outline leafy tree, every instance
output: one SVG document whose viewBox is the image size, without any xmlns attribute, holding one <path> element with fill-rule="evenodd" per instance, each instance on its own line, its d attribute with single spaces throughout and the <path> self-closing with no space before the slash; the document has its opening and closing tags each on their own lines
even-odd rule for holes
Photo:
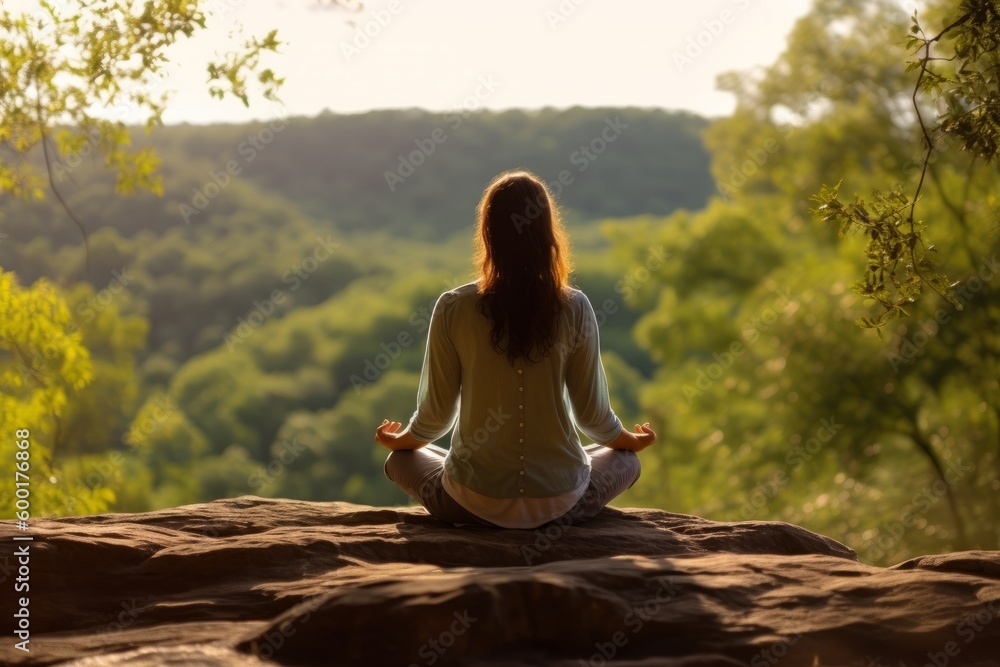
<svg viewBox="0 0 1000 667">
<path fill-rule="evenodd" d="M 52 448 L 65 431 L 65 416 L 70 397 L 87 386 L 93 378 L 92 362 L 81 332 L 71 317 L 65 300 L 54 287 L 44 281 L 39 281 L 29 288 L 19 286 L 10 272 L 0 272 L 0 311 L 5 314 L 0 320 L 0 433 L 5 434 L 0 443 L 0 474 L 13 482 L 16 468 L 30 479 L 30 512 L 32 516 L 66 513 L 64 499 L 68 493 L 84 500 L 79 510 L 93 512 L 102 511 L 115 498 L 105 486 L 89 490 L 74 480 L 67 479 L 52 458 Z M 0 493 L 0 503 L 9 508 L 15 507 L 14 486 L 8 483 Z M 15 433 L 18 441 L 27 440 L 31 445 L 22 451 L 15 447 Z M 15 458 L 15 452 L 28 451 L 27 457 Z"/>
<path fill-rule="evenodd" d="M 646 474 L 624 499 L 728 518 L 781 518 L 839 536 L 871 562 L 892 563 L 920 552 L 1000 545 L 996 522 L 1000 451 L 998 301 L 994 285 L 996 173 L 970 169 L 971 156 L 959 150 L 936 152 L 918 208 L 948 243 L 937 251 L 939 265 L 963 279 L 954 296 L 965 306 L 959 313 L 922 300 L 907 307 L 912 319 L 896 324 L 887 340 L 858 339 L 852 322 L 871 316 L 862 295 L 852 294 L 843 277 L 865 270 L 865 240 L 815 225 L 804 193 L 817 192 L 833 173 L 851 190 L 863 190 L 875 183 L 917 183 L 925 155 L 915 147 L 921 134 L 910 104 L 916 72 L 906 73 L 891 46 L 906 29 L 907 19 L 894 3 L 819 0 L 792 31 L 786 50 L 775 64 L 749 77 L 724 76 L 721 83 L 737 95 L 737 112 L 712 124 L 706 134 L 721 199 L 697 214 L 676 213 L 657 227 L 617 232 L 618 253 L 635 264 L 652 245 L 662 244 L 671 258 L 629 302 L 647 311 L 635 327 L 636 336 L 660 368 L 642 392 L 643 411 L 665 424 L 664 447 L 650 449 Z M 780 309 L 775 304 L 780 289 L 788 294 Z"/>
<path fill-rule="evenodd" d="M 377 424 L 384 415 L 394 414 L 407 417 L 412 414 L 419 373 L 391 369 L 364 393 L 347 392 L 332 409 L 312 413 L 292 413 L 284 424 L 273 446 L 266 474 L 253 480 L 254 486 L 267 495 L 287 496 L 304 494 L 317 499 L 339 499 L 366 504 L 398 504 L 407 502 L 405 494 L 384 479 L 383 464 L 388 452 L 374 443 L 372 424 Z M 446 439 L 438 445 L 447 446 Z"/>
<path fill-rule="evenodd" d="M 147 130 L 159 125 L 169 95 L 156 96 L 150 92 L 172 44 L 206 26 L 207 13 L 199 1 L 157 0 L 143 3 L 140 8 L 121 0 L 78 1 L 67 4 L 40 0 L 34 12 L 0 9 L 0 146 L 12 156 L 0 163 L 0 193 L 37 200 L 44 196 L 43 181 L 33 164 L 22 158 L 36 147 L 42 152 L 49 187 L 66 212 L 83 232 L 83 226 L 56 185 L 54 168 L 61 159 L 85 152 L 102 154 L 106 166 L 115 173 L 117 191 L 127 193 L 141 188 L 162 194 L 162 183 L 157 171 L 159 162 L 152 149 L 130 150 L 131 136 L 124 122 L 104 117 L 106 110 L 132 110 L 145 117 Z M 211 95 L 221 98 L 230 93 L 248 104 L 248 76 L 255 75 L 265 98 L 274 99 L 282 80 L 269 69 L 259 70 L 260 57 L 280 46 L 274 30 L 262 39 L 249 38 L 239 50 L 207 64 Z"/>
<path fill-rule="evenodd" d="M 499 170 L 524 163 L 554 183 L 561 170 L 572 170 L 574 184 L 559 196 L 576 232 L 596 239 L 592 218 L 700 207 L 711 187 L 698 134 L 707 123 L 690 114 L 637 109 L 582 109 L 448 114 L 389 112 L 295 120 L 272 131 L 265 150 L 241 150 L 263 136 L 255 124 L 206 128 L 176 127 L 145 135 L 123 124 L 124 109 L 148 116 L 147 131 L 157 126 L 168 99 L 147 94 L 171 44 L 205 27 L 207 4 L 151 1 L 132 11 L 125 2 L 82 1 L 75 3 L 40 2 L 36 13 L 0 9 L 0 218 L 4 233 L 0 261 L 42 294 L 56 282 L 65 294 L 83 350 L 89 348 L 89 385 L 69 388 L 73 376 L 49 378 L 66 396 L 35 451 L 59 455 L 51 476 L 63 486 L 46 511 L 55 513 L 146 509 L 257 490 L 249 480 L 262 478 L 282 456 L 287 433 L 314 442 L 286 477 L 260 491 L 371 502 L 398 501 L 401 495 L 381 477 L 381 450 L 367 444 L 372 415 L 410 413 L 429 307 L 444 287 L 466 281 L 473 206 L 483 185 Z M 627 333 L 640 313 L 623 302 L 605 328 L 610 373 L 628 412 L 637 408 L 638 386 L 653 364 Z M 208 66 L 213 95 L 235 94 L 247 102 L 251 75 L 272 98 L 280 80 L 259 68 L 262 56 L 279 46 L 273 33 Z M 450 144 L 389 198 L 383 174 L 412 149 L 413 137 L 448 127 Z M 244 172 L 188 220 L 181 213 L 203 190 L 220 161 L 239 160 Z M 603 277 L 621 274 L 603 255 L 608 243 L 599 241 L 576 278 L 602 296 Z M 620 115 L 621 138 L 583 171 L 577 152 Z M 238 335 L 249 314 L 278 289 L 286 298 L 266 315 L 265 333 Z M 424 239 L 410 244 L 405 270 L 365 251 L 402 238 Z M 103 224 L 80 249 L 74 226 L 93 219 Z M 27 396 L 11 391 L 5 400 L 26 400 L 3 414 L 32 417 Z M 318 239 L 333 240 L 338 248 L 330 260 L 315 261 Z M 391 345 L 401 345 L 387 372 L 370 366 Z M 604 285 L 605 299 L 623 300 Z M 43 200 L 47 184 L 55 199 Z"/>
<path fill-rule="evenodd" d="M 82 335 L 82 341 L 89 352 L 91 368 L 91 381 L 73 394 L 67 404 L 59 440 L 53 442 L 53 449 L 62 454 L 105 451 L 109 444 L 120 442 L 135 412 L 138 390 L 135 366 L 135 354 L 144 347 L 148 324 L 141 315 L 123 315 L 118 302 L 127 299 L 125 290 L 113 292 L 107 287 L 97 294 L 89 284 L 79 283 L 66 293 L 67 306 L 76 314 L 74 319 Z"/>
<path fill-rule="evenodd" d="M 852 287 L 877 305 L 881 312 L 874 316 L 860 318 L 859 325 L 880 331 L 891 319 L 910 314 L 905 309 L 919 297 L 925 285 L 960 311 L 964 305 L 954 289 L 958 284 L 937 271 L 933 256 L 936 247 L 924 241 L 925 224 L 916 215 L 925 182 L 934 180 L 949 211 L 968 231 L 969 189 L 977 159 L 989 166 L 997 155 L 1000 118 L 1000 6 L 996 0 L 963 0 L 958 7 L 946 12 L 945 26 L 929 37 L 914 11 L 907 48 L 914 50 L 906 70 L 918 72 L 912 90 L 912 105 L 924 156 L 915 170 L 919 176 L 909 195 L 899 186 L 891 190 L 874 189 L 869 202 L 857 197 L 852 204 L 841 201 L 838 187 L 824 188 L 813 198 L 817 203 L 815 211 L 825 221 L 837 223 L 840 235 L 853 232 L 868 237 L 866 275 Z M 933 167 L 933 160 L 945 144 L 967 152 L 967 184 L 961 197 L 945 196 L 940 177 Z M 943 13 L 944 5 L 930 14 Z"/>
</svg>

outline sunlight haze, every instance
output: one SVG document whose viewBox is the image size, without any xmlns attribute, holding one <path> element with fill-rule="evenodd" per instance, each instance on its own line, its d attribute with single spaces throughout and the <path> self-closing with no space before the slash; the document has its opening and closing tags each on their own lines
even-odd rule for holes
<svg viewBox="0 0 1000 667">
<path fill-rule="evenodd" d="M 278 115 L 314 115 L 326 109 L 343 113 L 373 109 L 417 107 L 439 111 L 473 107 L 494 109 L 587 106 L 639 106 L 689 110 L 710 116 L 727 115 L 733 108 L 732 96 L 715 90 L 716 74 L 770 64 L 783 49 L 786 34 L 810 4 L 805 0 L 710 0 L 693 4 L 644 0 L 603 1 L 599 0 L 511 0 L 502 4 L 453 0 L 381 0 L 367 3 L 362 11 L 322 8 L 309 0 L 278 0 L 251 4 L 234 0 L 218 0 L 211 5 L 210 30 L 177 45 L 163 87 L 177 91 L 164 118 L 165 122 L 234 122 Z M 236 100 L 219 101 L 208 98 L 204 65 L 213 55 L 239 43 L 230 33 L 241 24 L 245 35 L 262 36 L 275 27 L 283 43 L 281 55 L 264 61 L 287 80 L 280 94 L 286 108 L 253 96 L 249 110 Z"/>
</svg>

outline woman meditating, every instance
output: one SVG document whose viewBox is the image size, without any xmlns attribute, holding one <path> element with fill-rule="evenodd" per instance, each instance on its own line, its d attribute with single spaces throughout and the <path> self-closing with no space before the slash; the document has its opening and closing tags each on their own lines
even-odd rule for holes
<svg viewBox="0 0 1000 667">
<path fill-rule="evenodd" d="M 385 463 L 385 475 L 436 518 L 453 523 L 524 529 L 535 528 L 568 514 L 573 523 L 594 517 L 608 502 L 635 483 L 641 471 L 637 453 L 654 442 L 656 435 L 648 423 L 626 430 L 610 406 L 607 382 L 601 359 L 596 315 L 585 293 L 569 286 L 568 244 L 556 207 L 544 183 L 527 171 L 502 172 L 489 184 L 479 205 L 476 237 L 478 280 L 441 294 L 433 310 L 417 396 L 417 408 L 407 426 L 386 419 L 376 430 L 376 441 L 392 450 Z M 453 429 L 449 450 L 429 444 Z M 577 427 L 596 444 L 582 447 Z"/>
</svg>

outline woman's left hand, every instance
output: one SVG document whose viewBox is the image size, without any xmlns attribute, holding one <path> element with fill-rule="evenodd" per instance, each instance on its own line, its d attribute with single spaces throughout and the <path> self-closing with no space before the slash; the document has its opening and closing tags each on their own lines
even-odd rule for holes
<svg viewBox="0 0 1000 667">
<path fill-rule="evenodd" d="M 401 422 L 385 419 L 376 430 L 375 441 L 391 450 L 408 449 L 416 449 L 424 446 L 427 443 L 422 443 L 415 440 L 409 430 L 400 430 L 402 426 Z"/>
</svg>

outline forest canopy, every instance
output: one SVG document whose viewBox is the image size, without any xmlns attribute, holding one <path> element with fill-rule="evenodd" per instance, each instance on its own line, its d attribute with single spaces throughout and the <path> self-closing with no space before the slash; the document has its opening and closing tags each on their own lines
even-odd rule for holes
<svg viewBox="0 0 1000 667">
<path fill-rule="evenodd" d="M 441 292 L 470 280 L 474 207 L 490 178 L 506 168 L 525 167 L 543 177 L 557 195 L 573 247 L 576 283 L 594 304 L 613 404 L 624 422 L 651 421 L 660 440 L 643 454 L 643 476 L 619 501 L 728 520 L 773 519 L 793 522 L 843 540 L 867 562 L 885 564 L 930 551 L 1000 547 L 1000 344 L 998 173 L 986 151 L 996 97 L 996 2 L 934 2 L 914 20 L 897 3 L 821 0 L 796 25 L 776 63 L 760 71 L 724 75 L 718 84 L 737 100 L 733 114 L 716 120 L 653 109 L 585 108 L 438 113 L 404 110 L 279 119 L 255 124 L 129 128 L 130 145 L 157 157 L 163 192 L 119 196 L 114 175 L 86 151 L 87 141 L 61 157 L 52 173 L 89 237 L 89 267 L 78 229 L 57 200 L 29 201 L 0 193 L 0 302 L 19 312 L 0 333 L 5 429 L 31 421 L 48 465 L 43 511 L 57 515 L 102 510 L 135 511 L 242 494 L 392 504 L 407 500 L 382 474 L 383 451 L 371 442 L 375 424 L 412 415 L 430 309 Z M 838 201 L 845 215 L 901 223 L 920 254 L 897 266 L 893 241 L 872 248 L 872 225 L 859 232 L 823 207 Z M 925 289 L 879 291 L 925 268 L 947 278 L 950 300 Z M 929 46 L 936 58 L 959 53 L 967 65 L 952 72 L 943 61 L 909 68 Z M 24 321 L 60 344 L 47 351 Z M 871 209 L 871 201 L 894 206 L 894 219 Z M 983 119 L 978 135 L 962 122 L 969 114 Z M 40 169 L 45 158 L 36 150 L 25 159 Z M 881 336 L 856 326 L 877 321 Z M 905 207 L 886 196 L 908 192 Z M 856 192 L 869 204 L 843 201 Z"/>
</svg>

